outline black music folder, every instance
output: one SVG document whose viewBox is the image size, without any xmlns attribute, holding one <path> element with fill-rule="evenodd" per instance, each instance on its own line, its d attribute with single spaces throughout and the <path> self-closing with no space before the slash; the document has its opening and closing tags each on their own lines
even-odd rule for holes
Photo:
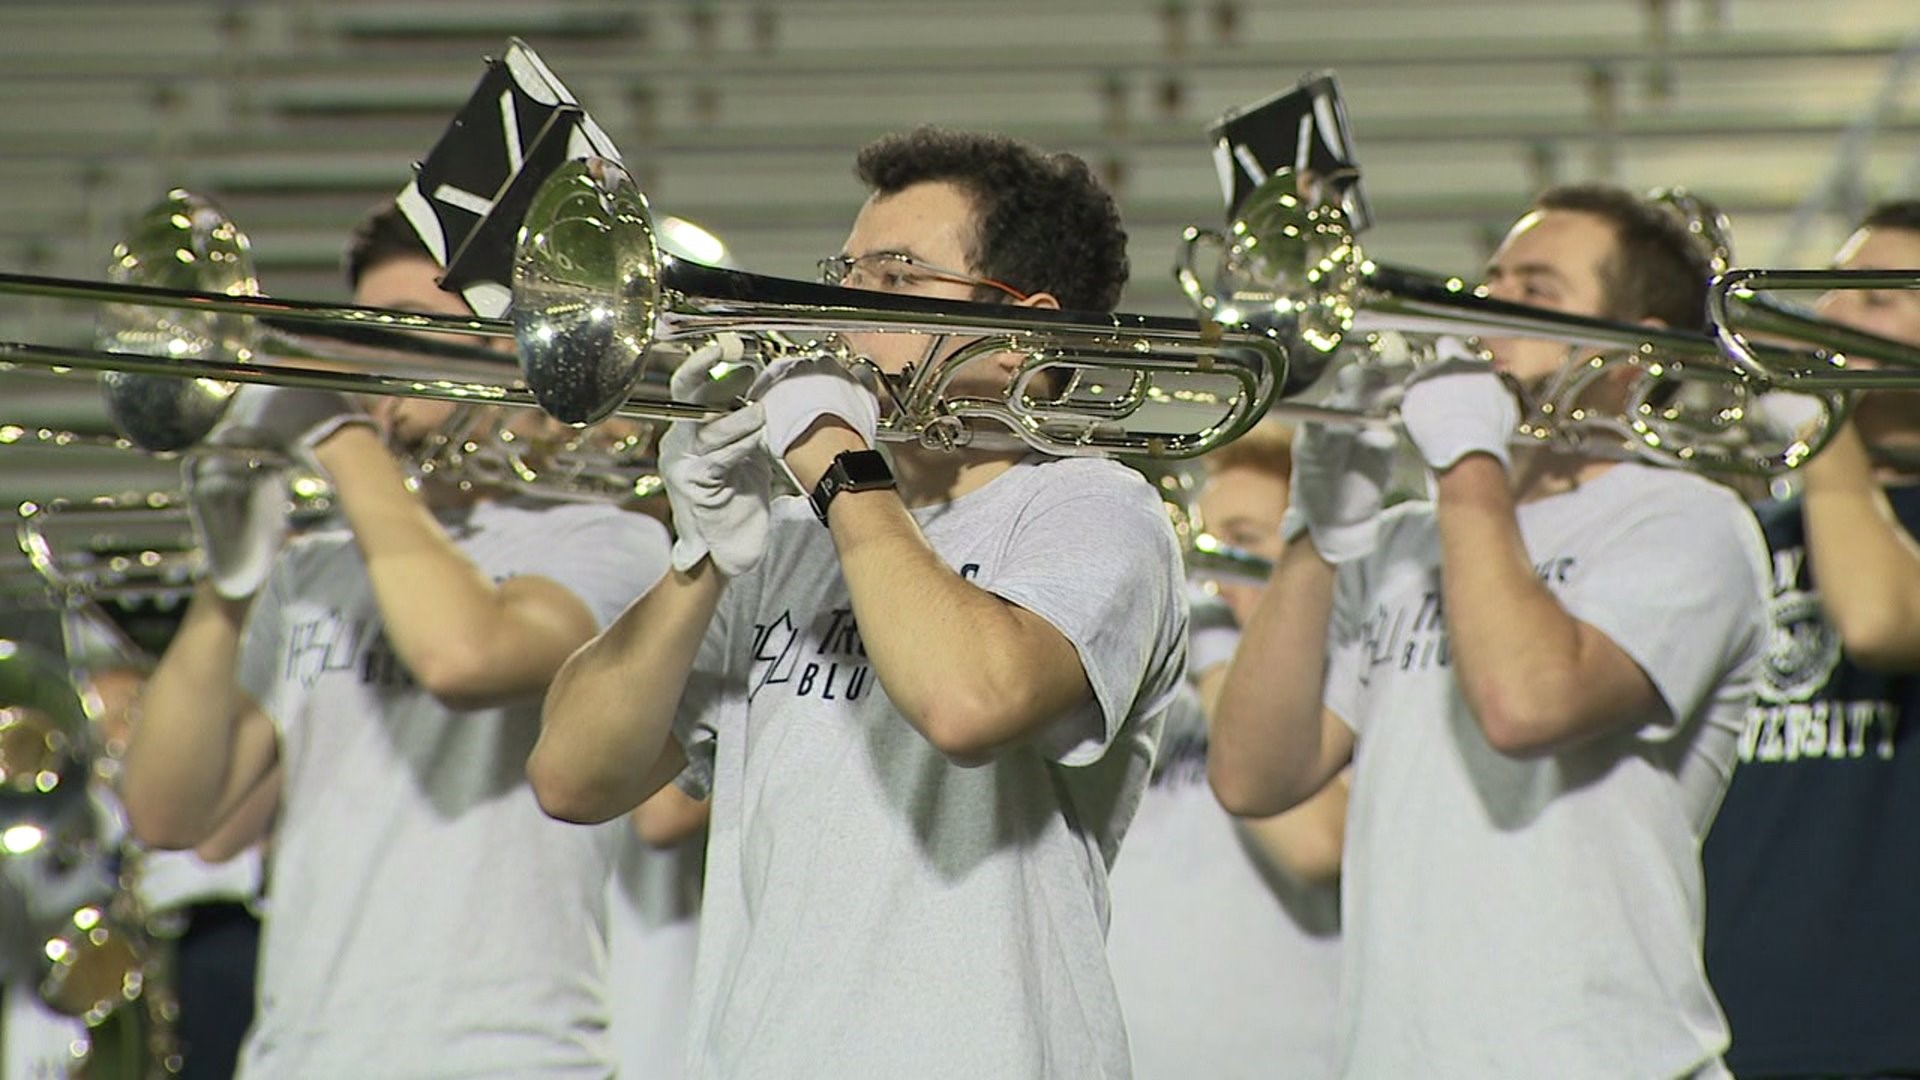
<svg viewBox="0 0 1920 1080">
<path fill-rule="evenodd" d="M 1336 203 L 1344 209 L 1354 233 L 1364 230 L 1373 220 L 1363 188 L 1344 103 L 1332 71 L 1306 74 L 1295 87 L 1256 103 L 1227 111 L 1208 130 L 1229 219 L 1250 192 L 1278 169 L 1291 168 L 1303 181 L 1303 191 L 1315 204 Z"/>
<path fill-rule="evenodd" d="M 477 315 L 502 318 L 511 302 L 510 284 L 517 232 L 534 194 L 553 171 L 568 160 L 589 156 L 621 160 L 612 141 L 529 46 L 514 38 L 502 58 L 487 60 L 487 69 L 477 87 L 397 198 L 398 206 L 434 258 L 446 269 L 441 288 L 462 294 Z"/>
</svg>

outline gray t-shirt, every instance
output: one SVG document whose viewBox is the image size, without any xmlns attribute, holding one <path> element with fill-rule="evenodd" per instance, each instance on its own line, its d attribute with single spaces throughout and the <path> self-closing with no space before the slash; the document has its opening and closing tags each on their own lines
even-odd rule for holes
<svg viewBox="0 0 1920 1080">
<path fill-rule="evenodd" d="M 1184 671 L 1185 614 L 1176 541 L 1157 495 L 1137 474 L 1106 460 L 1028 458 L 981 489 L 914 515 L 939 558 L 980 587 L 1047 620 L 1076 648 L 1096 700 L 981 767 L 959 767 L 940 754 L 893 708 L 866 658 L 831 538 L 802 499 L 777 502 L 767 559 L 728 586 L 682 703 L 676 729 L 691 758 L 682 786 L 713 798 L 692 1027 L 692 1074 L 703 1077 L 962 1078 L 1127 1077 L 1128 1048 L 1104 953 L 1106 873 L 1146 782 L 1161 716 Z"/>
<path fill-rule="evenodd" d="M 1766 558 L 1752 515 L 1731 491 L 1686 473 L 1622 463 L 1572 492 L 1520 506 L 1520 529 L 1535 570 L 1570 614 L 1600 630 L 1644 669 L 1676 720 L 1602 735 L 1555 754 L 1522 760 L 1492 750 L 1469 711 L 1450 664 L 1440 601 L 1440 547 L 1432 506 L 1419 502 L 1388 511 L 1375 553 L 1341 569 L 1325 702 L 1357 732 L 1342 896 L 1346 936 L 1341 1005 L 1345 1076 L 1620 1078 L 1719 1074 L 1728 1030 L 1703 972 L 1700 843 L 1725 788 L 1766 633 Z"/>
<path fill-rule="evenodd" d="M 604 979 L 606 887 L 617 826 L 586 828 L 548 819 L 538 807 L 523 772 L 538 730 L 539 698 L 503 707 L 452 713 L 415 685 L 386 641 L 363 561 L 349 532 L 332 530 L 298 538 L 283 553 L 250 614 L 240 659 L 240 684 L 277 723 L 284 785 L 269 880 L 255 1021 L 243 1053 L 242 1072 L 252 1077 L 604 1077 L 611 1072 Z M 492 580 L 537 574 L 572 590 L 604 625 L 663 574 L 669 550 L 664 528 L 649 518 L 597 505 L 488 502 L 442 520 L 462 551 Z"/>
<path fill-rule="evenodd" d="M 1108 939 L 1113 976 L 1125 1014 L 1139 1080 L 1271 1080 L 1319 1080 L 1332 1076 L 1336 1052 L 1334 1020 L 1339 974 L 1338 884 L 1308 884 L 1261 866 L 1234 820 L 1217 802 L 1206 780 L 1207 729 L 1197 696 L 1188 689 L 1169 712 L 1154 775 L 1112 874 L 1112 922 Z M 1210 638 L 1231 648 L 1231 615 L 1223 639 L 1216 625 L 1201 629 L 1206 612 L 1196 607 L 1193 656 L 1219 656 L 1207 647 Z"/>
</svg>

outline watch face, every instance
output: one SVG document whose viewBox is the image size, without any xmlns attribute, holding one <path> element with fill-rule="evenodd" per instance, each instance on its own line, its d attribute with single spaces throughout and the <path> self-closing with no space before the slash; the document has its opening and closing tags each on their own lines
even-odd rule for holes
<svg viewBox="0 0 1920 1080">
<path fill-rule="evenodd" d="M 856 489 L 893 485 L 894 478 L 884 457 L 877 451 L 846 452 L 838 457 L 837 462 L 846 476 L 846 487 Z"/>
</svg>

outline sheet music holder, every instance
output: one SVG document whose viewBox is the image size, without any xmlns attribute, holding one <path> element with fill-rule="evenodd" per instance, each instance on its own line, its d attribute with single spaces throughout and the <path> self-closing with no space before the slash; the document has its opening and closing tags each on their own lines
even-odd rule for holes
<svg viewBox="0 0 1920 1080">
<path fill-rule="evenodd" d="M 1208 128 L 1229 219 L 1250 192 L 1278 169 L 1289 168 L 1308 181 L 1307 195 L 1317 203 L 1335 202 L 1343 208 L 1355 233 L 1371 225 L 1372 215 L 1362 184 L 1348 120 L 1335 75 L 1331 71 L 1306 74 L 1295 87 L 1253 104 L 1229 110 Z"/>
<path fill-rule="evenodd" d="M 502 58 L 491 59 L 478 85 L 397 198 L 399 208 L 436 261 L 446 269 L 440 287 L 461 294 L 477 315 L 502 318 L 510 304 L 512 264 L 518 229 L 536 190 L 561 163 L 587 155 L 621 160 L 612 142 L 531 48 L 513 38 Z"/>
</svg>

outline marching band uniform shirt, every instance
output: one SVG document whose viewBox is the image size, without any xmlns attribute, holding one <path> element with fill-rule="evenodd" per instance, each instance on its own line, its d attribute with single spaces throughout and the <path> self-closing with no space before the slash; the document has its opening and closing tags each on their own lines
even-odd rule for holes
<svg viewBox="0 0 1920 1080">
<path fill-rule="evenodd" d="M 612 1072 L 604 985 L 606 888 L 617 823 L 592 829 L 546 818 L 523 773 L 538 731 L 539 696 L 504 707 L 452 712 L 414 684 L 387 642 L 364 563 L 349 531 L 332 530 L 299 537 L 281 554 L 249 617 L 239 661 L 240 684 L 276 722 L 284 778 L 263 933 L 256 1019 L 243 1052 L 242 1075 L 257 1077 L 605 1077 Z M 604 625 L 664 573 L 669 548 L 664 528 L 649 518 L 598 505 L 497 501 L 440 519 L 462 552 L 493 580 L 536 574 L 572 590 Z"/>
<path fill-rule="evenodd" d="M 1439 534 L 1432 504 L 1405 504 L 1387 512 L 1376 551 L 1341 570 L 1337 583 L 1325 703 L 1357 733 L 1343 879 L 1344 957 L 1340 1014 L 1347 1077 L 1720 1077 L 1728 1029 L 1703 972 L 1700 842 L 1725 789 L 1764 640 L 1765 556 L 1752 516 L 1731 492 L 1690 474 L 1629 463 L 1616 466 L 1574 491 L 1519 506 L 1520 531 L 1539 576 L 1570 614 L 1601 631 L 1646 672 L 1675 719 L 1612 732 L 1535 759 L 1506 756 L 1489 747 L 1451 670 L 1442 610 Z"/>
<path fill-rule="evenodd" d="M 1761 522 L 1773 554 L 1772 640 L 1756 703 L 1747 713 L 1734 779 L 1704 850 L 1708 888 L 1706 964 L 1733 1027 L 1729 1063 L 1741 1077 L 1920 1074 L 1920 936 L 1913 929 L 1913 898 L 1920 893 L 1920 852 L 1912 833 L 1920 818 L 1920 749 L 1905 718 L 1920 714 L 1920 679 L 1865 670 L 1853 664 L 1823 614 L 1808 555 L 1801 501 L 1797 499 L 1761 508 Z M 1900 522 L 1911 533 L 1920 533 L 1920 487 L 1899 487 L 1886 492 Z"/>
<path fill-rule="evenodd" d="M 965 768 L 946 759 L 892 706 L 867 659 L 832 540 L 803 499 L 777 500 L 767 558 L 727 586 L 675 722 L 690 763 L 681 786 L 713 801 L 692 1024 L 692 1071 L 697 1077 L 988 1078 L 1129 1076 L 1128 1046 L 1106 959 L 1107 872 L 1146 782 L 1162 713 L 1183 677 L 1186 634 L 1177 545 L 1158 496 L 1139 475 L 1112 461 L 1028 457 L 980 489 L 913 513 L 934 551 L 966 580 L 1047 620 L 1077 649 L 1095 700 L 986 764 Z"/>
<path fill-rule="evenodd" d="M 1185 687 L 1167 721 L 1152 779 L 1113 872 L 1109 954 L 1132 1045 L 1135 1073 L 1143 1080 L 1271 1080 L 1319 1080 L 1332 1076 L 1336 1054 L 1334 1019 L 1339 973 L 1338 884 L 1305 884 L 1279 871 L 1262 869 L 1236 824 L 1215 799 L 1206 779 L 1207 730 L 1197 694 Z M 1190 663 L 1195 672 L 1232 656 L 1232 616 L 1216 598 L 1213 612 L 1196 603 Z M 1202 631 L 1210 615 L 1224 616 L 1226 626 Z M 1224 630 L 1225 656 L 1207 645 Z"/>
</svg>

